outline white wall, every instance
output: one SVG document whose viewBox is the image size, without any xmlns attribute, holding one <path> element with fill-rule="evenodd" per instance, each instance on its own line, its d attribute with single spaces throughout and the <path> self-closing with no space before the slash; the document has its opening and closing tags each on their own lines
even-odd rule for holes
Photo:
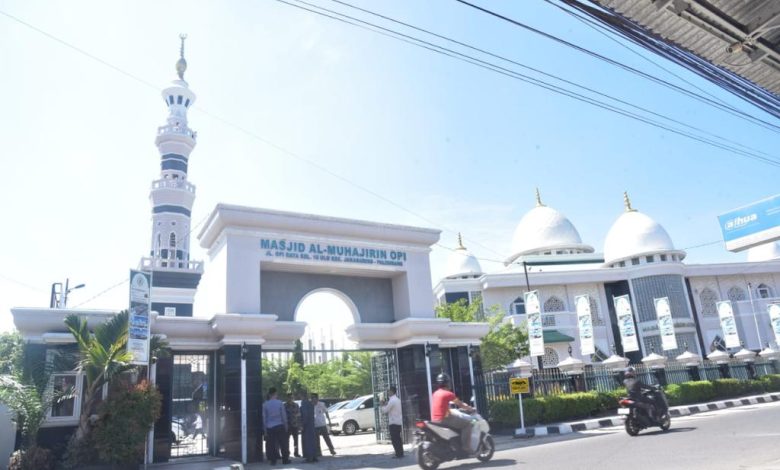
<svg viewBox="0 0 780 470">
<path fill-rule="evenodd" d="M 12 422 L 10 412 L 4 405 L 0 404 L 0 431 L 0 470 L 6 470 L 10 455 L 13 451 L 16 433 L 16 428 L 15 423 Z"/>
</svg>

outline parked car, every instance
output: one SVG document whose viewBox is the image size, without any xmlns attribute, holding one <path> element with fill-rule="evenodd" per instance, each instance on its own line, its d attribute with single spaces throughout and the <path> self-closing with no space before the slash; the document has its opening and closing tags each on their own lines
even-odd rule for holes
<svg viewBox="0 0 780 470">
<path fill-rule="evenodd" d="M 328 407 L 328 413 L 331 414 L 336 411 L 343 408 L 346 405 L 352 401 L 353 400 L 344 400 L 346 401 L 341 401 L 333 404 Z"/>
<path fill-rule="evenodd" d="M 340 409 L 333 412 L 329 412 L 330 418 L 330 429 L 333 434 L 339 434 L 342 432 L 347 435 L 353 435 L 359 430 L 373 429 L 376 427 L 374 409 L 374 399 L 373 395 L 366 395 L 355 399 L 349 402 Z"/>
</svg>

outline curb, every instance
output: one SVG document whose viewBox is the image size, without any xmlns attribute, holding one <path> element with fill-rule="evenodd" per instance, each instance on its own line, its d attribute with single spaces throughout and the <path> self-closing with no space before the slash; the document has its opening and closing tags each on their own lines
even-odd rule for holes
<svg viewBox="0 0 780 470">
<path fill-rule="evenodd" d="M 554 435 L 561 435 L 576 432 L 614 426 L 621 426 L 624 422 L 624 418 L 615 416 L 603 418 L 572 422 L 546 426 L 538 426 L 525 429 L 525 432 L 519 432 L 520 428 L 515 431 L 514 438 L 527 438 Z M 672 417 L 678 417 L 735 407 L 780 401 L 780 393 L 772 393 L 762 395 L 691 405 L 679 406 L 670 408 L 669 412 Z"/>
</svg>

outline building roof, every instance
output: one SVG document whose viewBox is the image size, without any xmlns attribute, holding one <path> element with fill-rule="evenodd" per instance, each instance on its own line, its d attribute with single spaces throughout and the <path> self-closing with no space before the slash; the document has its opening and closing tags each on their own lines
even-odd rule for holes
<svg viewBox="0 0 780 470">
<path fill-rule="evenodd" d="M 522 217 L 515 230 L 511 247 L 512 254 L 505 262 L 510 263 L 520 256 L 531 254 L 540 254 L 547 251 L 574 250 L 590 253 L 595 250 L 590 246 L 583 244 L 579 233 L 572 223 L 560 212 L 550 207 L 539 204 Z"/>
<path fill-rule="evenodd" d="M 471 277 L 477 277 L 483 273 L 480 263 L 477 259 L 463 244 L 460 234 L 458 236 L 458 247 L 449 254 L 445 276 L 448 278 Z"/>
</svg>

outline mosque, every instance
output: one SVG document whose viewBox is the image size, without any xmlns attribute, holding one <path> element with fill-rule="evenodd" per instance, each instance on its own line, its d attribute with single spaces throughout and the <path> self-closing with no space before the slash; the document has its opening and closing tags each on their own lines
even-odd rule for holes
<svg viewBox="0 0 780 470">
<path fill-rule="evenodd" d="M 628 294 L 636 323 L 639 351 L 627 355 L 634 363 L 653 352 L 673 358 L 687 350 L 705 356 L 723 338 L 716 303 L 723 300 L 731 300 L 740 338 L 748 349 L 758 350 L 775 341 L 767 313 L 767 305 L 776 301 L 780 278 L 780 244 L 775 242 L 748 249 L 747 262 L 708 264 L 686 264 L 686 251 L 676 248 L 670 236 L 660 223 L 633 207 L 628 195 L 624 193 L 624 210 L 607 231 L 602 252 L 583 242 L 574 224 L 561 212 L 544 204 L 537 189 L 535 206 L 522 217 L 515 230 L 511 247 L 512 254 L 504 262 L 504 267 L 492 273 L 484 272 L 479 261 L 462 243 L 449 256 L 446 274 L 433 288 L 437 302 L 481 301 L 484 308 L 496 308 L 508 314 L 514 323 L 524 323 L 527 318 L 523 292 L 535 290 L 539 293 L 543 323 L 544 355 L 531 363 L 536 367 L 554 367 L 568 356 L 570 345 L 576 358 L 581 347 L 574 297 L 588 295 L 596 354 L 579 358 L 586 363 L 605 358 L 614 352 L 623 353 L 613 299 Z M 654 300 L 663 296 L 669 299 L 678 348 L 664 351 L 661 344 Z"/>
</svg>

